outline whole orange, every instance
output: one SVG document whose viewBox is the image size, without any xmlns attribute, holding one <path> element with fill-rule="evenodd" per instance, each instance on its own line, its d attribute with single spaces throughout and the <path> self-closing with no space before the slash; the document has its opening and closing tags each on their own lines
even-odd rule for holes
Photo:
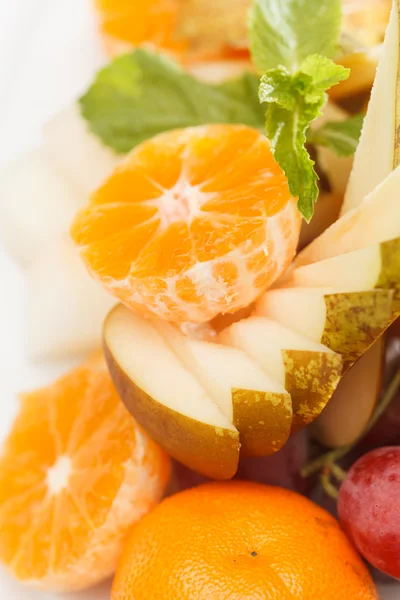
<svg viewBox="0 0 400 600">
<path fill-rule="evenodd" d="M 291 599 L 314 600 L 369 600 L 378 598 L 376 589 L 364 564 L 334 518 L 321 508 L 302 496 L 284 489 L 247 482 L 227 482 L 206 484 L 180 493 L 165 500 L 152 512 L 135 525 L 121 558 L 112 589 L 112 600 L 280 600 Z"/>
</svg>

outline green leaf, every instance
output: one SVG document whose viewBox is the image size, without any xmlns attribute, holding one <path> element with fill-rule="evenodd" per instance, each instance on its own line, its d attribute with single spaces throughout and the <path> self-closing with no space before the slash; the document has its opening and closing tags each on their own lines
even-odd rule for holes
<svg viewBox="0 0 400 600">
<path fill-rule="evenodd" d="M 81 111 L 91 130 L 108 146 L 120 153 L 125 153 L 144 140 L 162 132 L 174 129 L 211 123 L 240 123 L 261 129 L 265 119 L 265 108 L 260 105 L 257 95 L 259 78 L 251 73 L 244 74 L 240 79 L 218 86 L 208 85 L 199 81 L 185 72 L 172 61 L 155 53 L 139 49 L 130 54 L 119 57 L 99 72 L 92 86 L 80 100 Z"/>
<path fill-rule="evenodd" d="M 343 121 L 337 121 L 327 122 L 320 127 L 314 130 L 310 130 L 307 137 L 307 141 L 315 145 L 325 146 L 329 148 L 339 156 L 346 157 L 353 155 L 357 147 L 360 138 L 364 117 L 364 115 L 360 114 Z"/>
<path fill-rule="evenodd" d="M 341 0 L 253 0 L 253 4 L 249 18 L 249 38 L 253 62 L 260 72 L 281 66 L 285 67 L 292 73 L 298 70 L 303 61 L 311 54 L 318 54 L 330 57 L 334 56 L 337 50 L 341 24 Z"/>
<path fill-rule="evenodd" d="M 318 117 L 327 99 L 325 90 L 348 77 L 350 71 L 321 56 L 315 55 L 307 58 L 293 75 L 284 65 L 270 70 L 262 76 L 259 91 L 260 101 L 269 104 L 266 116 L 266 130 L 274 156 L 287 176 L 291 193 L 298 198 L 298 206 L 301 213 L 307 221 L 311 221 L 315 202 L 318 196 L 317 174 L 314 169 L 314 164 L 305 147 L 307 131 L 312 121 Z"/>
</svg>

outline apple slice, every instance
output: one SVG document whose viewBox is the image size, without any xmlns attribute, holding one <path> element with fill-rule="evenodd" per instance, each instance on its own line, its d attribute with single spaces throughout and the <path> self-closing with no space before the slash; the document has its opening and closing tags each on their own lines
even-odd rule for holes
<svg viewBox="0 0 400 600">
<path fill-rule="evenodd" d="M 234 323 L 219 335 L 221 342 L 241 349 L 254 359 L 266 373 L 278 380 L 291 395 L 293 410 L 293 432 L 313 421 L 324 408 L 340 380 L 342 369 L 342 360 L 340 356 L 329 349 L 285 327 L 279 323 L 262 317 L 256 316 Z"/>
<path fill-rule="evenodd" d="M 188 371 L 151 322 L 119 305 L 107 317 L 104 327 L 104 342 L 106 358 L 116 388 L 125 404 L 134 417 L 169 454 L 184 464 L 206 476 L 219 479 L 229 479 L 236 473 L 239 456 L 239 433 L 228 418 L 207 393 L 192 373 Z"/>
<path fill-rule="evenodd" d="M 344 372 L 368 349 L 387 328 L 393 320 L 393 291 L 384 289 L 347 292 L 332 288 L 300 288 L 294 287 L 270 290 L 263 295 L 256 304 L 256 314 L 266 316 L 277 321 L 312 340 L 323 344 L 343 356 Z"/>
<path fill-rule="evenodd" d="M 264 456 L 272 454 L 281 448 L 287 440 L 290 434 L 293 416 L 291 398 L 281 384 L 264 373 L 260 368 L 245 352 L 220 344 L 196 340 L 184 335 L 176 326 L 161 320 L 152 321 L 164 339 L 188 370 L 192 372 L 208 393 L 239 431 L 240 435 L 241 453 L 248 456 Z"/>
<path fill-rule="evenodd" d="M 400 237 L 400 205 L 398 199 L 398 195 L 400 187 L 400 166 L 389 174 L 383 182 L 371 192 L 359 206 L 349 211 L 332 225 L 297 256 L 295 262 L 296 266 L 308 264 L 395 239 Z"/>
<path fill-rule="evenodd" d="M 312 434 L 319 442 L 329 447 L 338 447 L 352 444 L 364 430 L 369 422 L 380 396 L 383 365 L 383 351 L 384 345 L 382 339 L 379 339 L 362 357 L 343 378 L 328 404 L 321 414 L 312 425 Z"/>
<path fill-rule="evenodd" d="M 4 169 L 1 175 L 0 186 L 0 229 L 2 239 L 13 257 L 21 266 L 25 267 L 31 263 L 38 254 L 42 248 L 46 248 L 51 241 L 59 237 L 61 233 L 66 233 L 76 211 L 84 205 L 86 198 L 75 185 L 66 178 L 41 150 L 35 149 L 25 153 Z"/>
<path fill-rule="evenodd" d="M 394 148 L 396 136 L 396 108 L 397 80 L 399 61 L 399 16 L 397 2 L 393 2 L 393 6 L 382 50 L 378 68 L 359 145 L 354 158 L 354 166 L 351 174 L 342 209 L 342 215 L 361 204 L 364 200 L 389 174 L 395 165 Z"/>
<path fill-rule="evenodd" d="M 44 149 L 58 165 L 66 175 L 88 195 L 101 185 L 121 160 L 116 154 L 103 144 L 95 135 L 91 133 L 84 118 L 80 114 L 79 106 L 74 104 L 59 113 L 43 127 L 43 135 Z"/>
<path fill-rule="evenodd" d="M 108 294 L 89 277 L 71 240 L 66 237 L 53 243 L 44 249 L 27 271 L 27 340 L 29 356 L 35 360 L 54 360 L 83 354 L 101 347 L 101 331 L 104 318 L 115 303 L 115 299 Z"/>
</svg>

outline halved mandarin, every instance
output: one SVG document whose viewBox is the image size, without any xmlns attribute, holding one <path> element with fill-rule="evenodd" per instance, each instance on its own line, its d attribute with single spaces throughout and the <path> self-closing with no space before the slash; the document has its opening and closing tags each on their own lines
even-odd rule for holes
<svg viewBox="0 0 400 600">
<path fill-rule="evenodd" d="M 89 587 L 113 574 L 130 527 L 160 501 L 168 481 L 170 468 L 169 457 L 147 435 L 131 417 L 121 403 L 102 357 L 98 355 L 66 374 L 51 385 L 22 396 L 20 411 L 0 454 L 0 561 L 15 578 L 36 588 L 59 591 L 74 591 Z"/>
<path fill-rule="evenodd" d="M 93 194 L 87 207 L 79 212 L 72 227 L 72 236 L 91 275 L 128 307 L 148 316 L 156 316 L 175 322 L 205 322 L 222 313 L 233 313 L 249 305 L 284 272 L 293 259 L 298 241 L 301 221 L 295 199 L 291 196 L 285 175 L 273 157 L 268 140 L 256 130 L 242 125 L 209 125 L 161 134 L 135 148 L 100 189 Z"/>
</svg>

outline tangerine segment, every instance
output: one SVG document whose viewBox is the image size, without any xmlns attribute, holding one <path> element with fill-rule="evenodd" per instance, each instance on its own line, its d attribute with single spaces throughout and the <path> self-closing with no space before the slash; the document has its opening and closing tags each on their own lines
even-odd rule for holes
<svg viewBox="0 0 400 600">
<path fill-rule="evenodd" d="M 95 4 L 98 10 L 100 25 L 106 44 L 106 48 L 112 56 L 134 47 L 145 44 L 153 45 L 157 48 L 180 54 L 185 50 L 186 42 L 175 38 L 175 26 L 179 4 L 176 0 L 95 0 Z"/>
<path fill-rule="evenodd" d="M 130 526 L 160 500 L 169 475 L 169 458 L 139 427 L 125 410 L 116 393 L 102 358 L 96 356 L 47 387 L 25 395 L 21 400 L 21 409 L 3 449 L 0 461 L 0 559 L 16 578 L 41 588 L 64 591 L 82 589 L 107 577 L 112 573 Z"/>
<path fill-rule="evenodd" d="M 231 26 L 212 38 L 211 43 L 204 44 L 204 36 L 199 35 L 199 31 L 193 31 L 193 36 L 182 30 L 181 24 L 183 4 L 182 0 L 94 0 L 98 14 L 100 28 L 106 50 L 110 56 L 116 56 L 128 52 L 133 48 L 139 46 L 148 47 L 168 53 L 175 59 L 187 64 L 198 63 L 204 61 L 247 61 L 250 66 L 248 45 L 237 47 L 237 39 L 232 39 Z M 240 28 L 242 30 L 246 15 L 248 0 L 244 0 L 243 8 L 235 13 L 236 19 L 241 17 Z"/>
<path fill-rule="evenodd" d="M 210 600 L 296 599 L 301 600 L 378 600 L 378 594 L 366 567 L 335 519 L 324 510 L 304 497 L 289 490 L 247 482 L 232 481 L 225 483 L 212 483 L 195 487 L 170 497 L 134 526 L 118 567 L 111 594 L 112 600 Z"/>
<path fill-rule="evenodd" d="M 92 197 L 88 206 L 79 212 L 72 227 L 72 236 L 90 273 L 124 304 L 148 316 L 155 316 L 173 321 L 206 322 L 219 314 L 236 312 L 252 302 L 283 273 L 294 257 L 300 230 L 300 214 L 290 193 L 286 177 L 273 157 L 268 140 L 254 129 L 239 125 L 209 125 L 163 133 L 135 148 L 113 174 Z"/>
</svg>

